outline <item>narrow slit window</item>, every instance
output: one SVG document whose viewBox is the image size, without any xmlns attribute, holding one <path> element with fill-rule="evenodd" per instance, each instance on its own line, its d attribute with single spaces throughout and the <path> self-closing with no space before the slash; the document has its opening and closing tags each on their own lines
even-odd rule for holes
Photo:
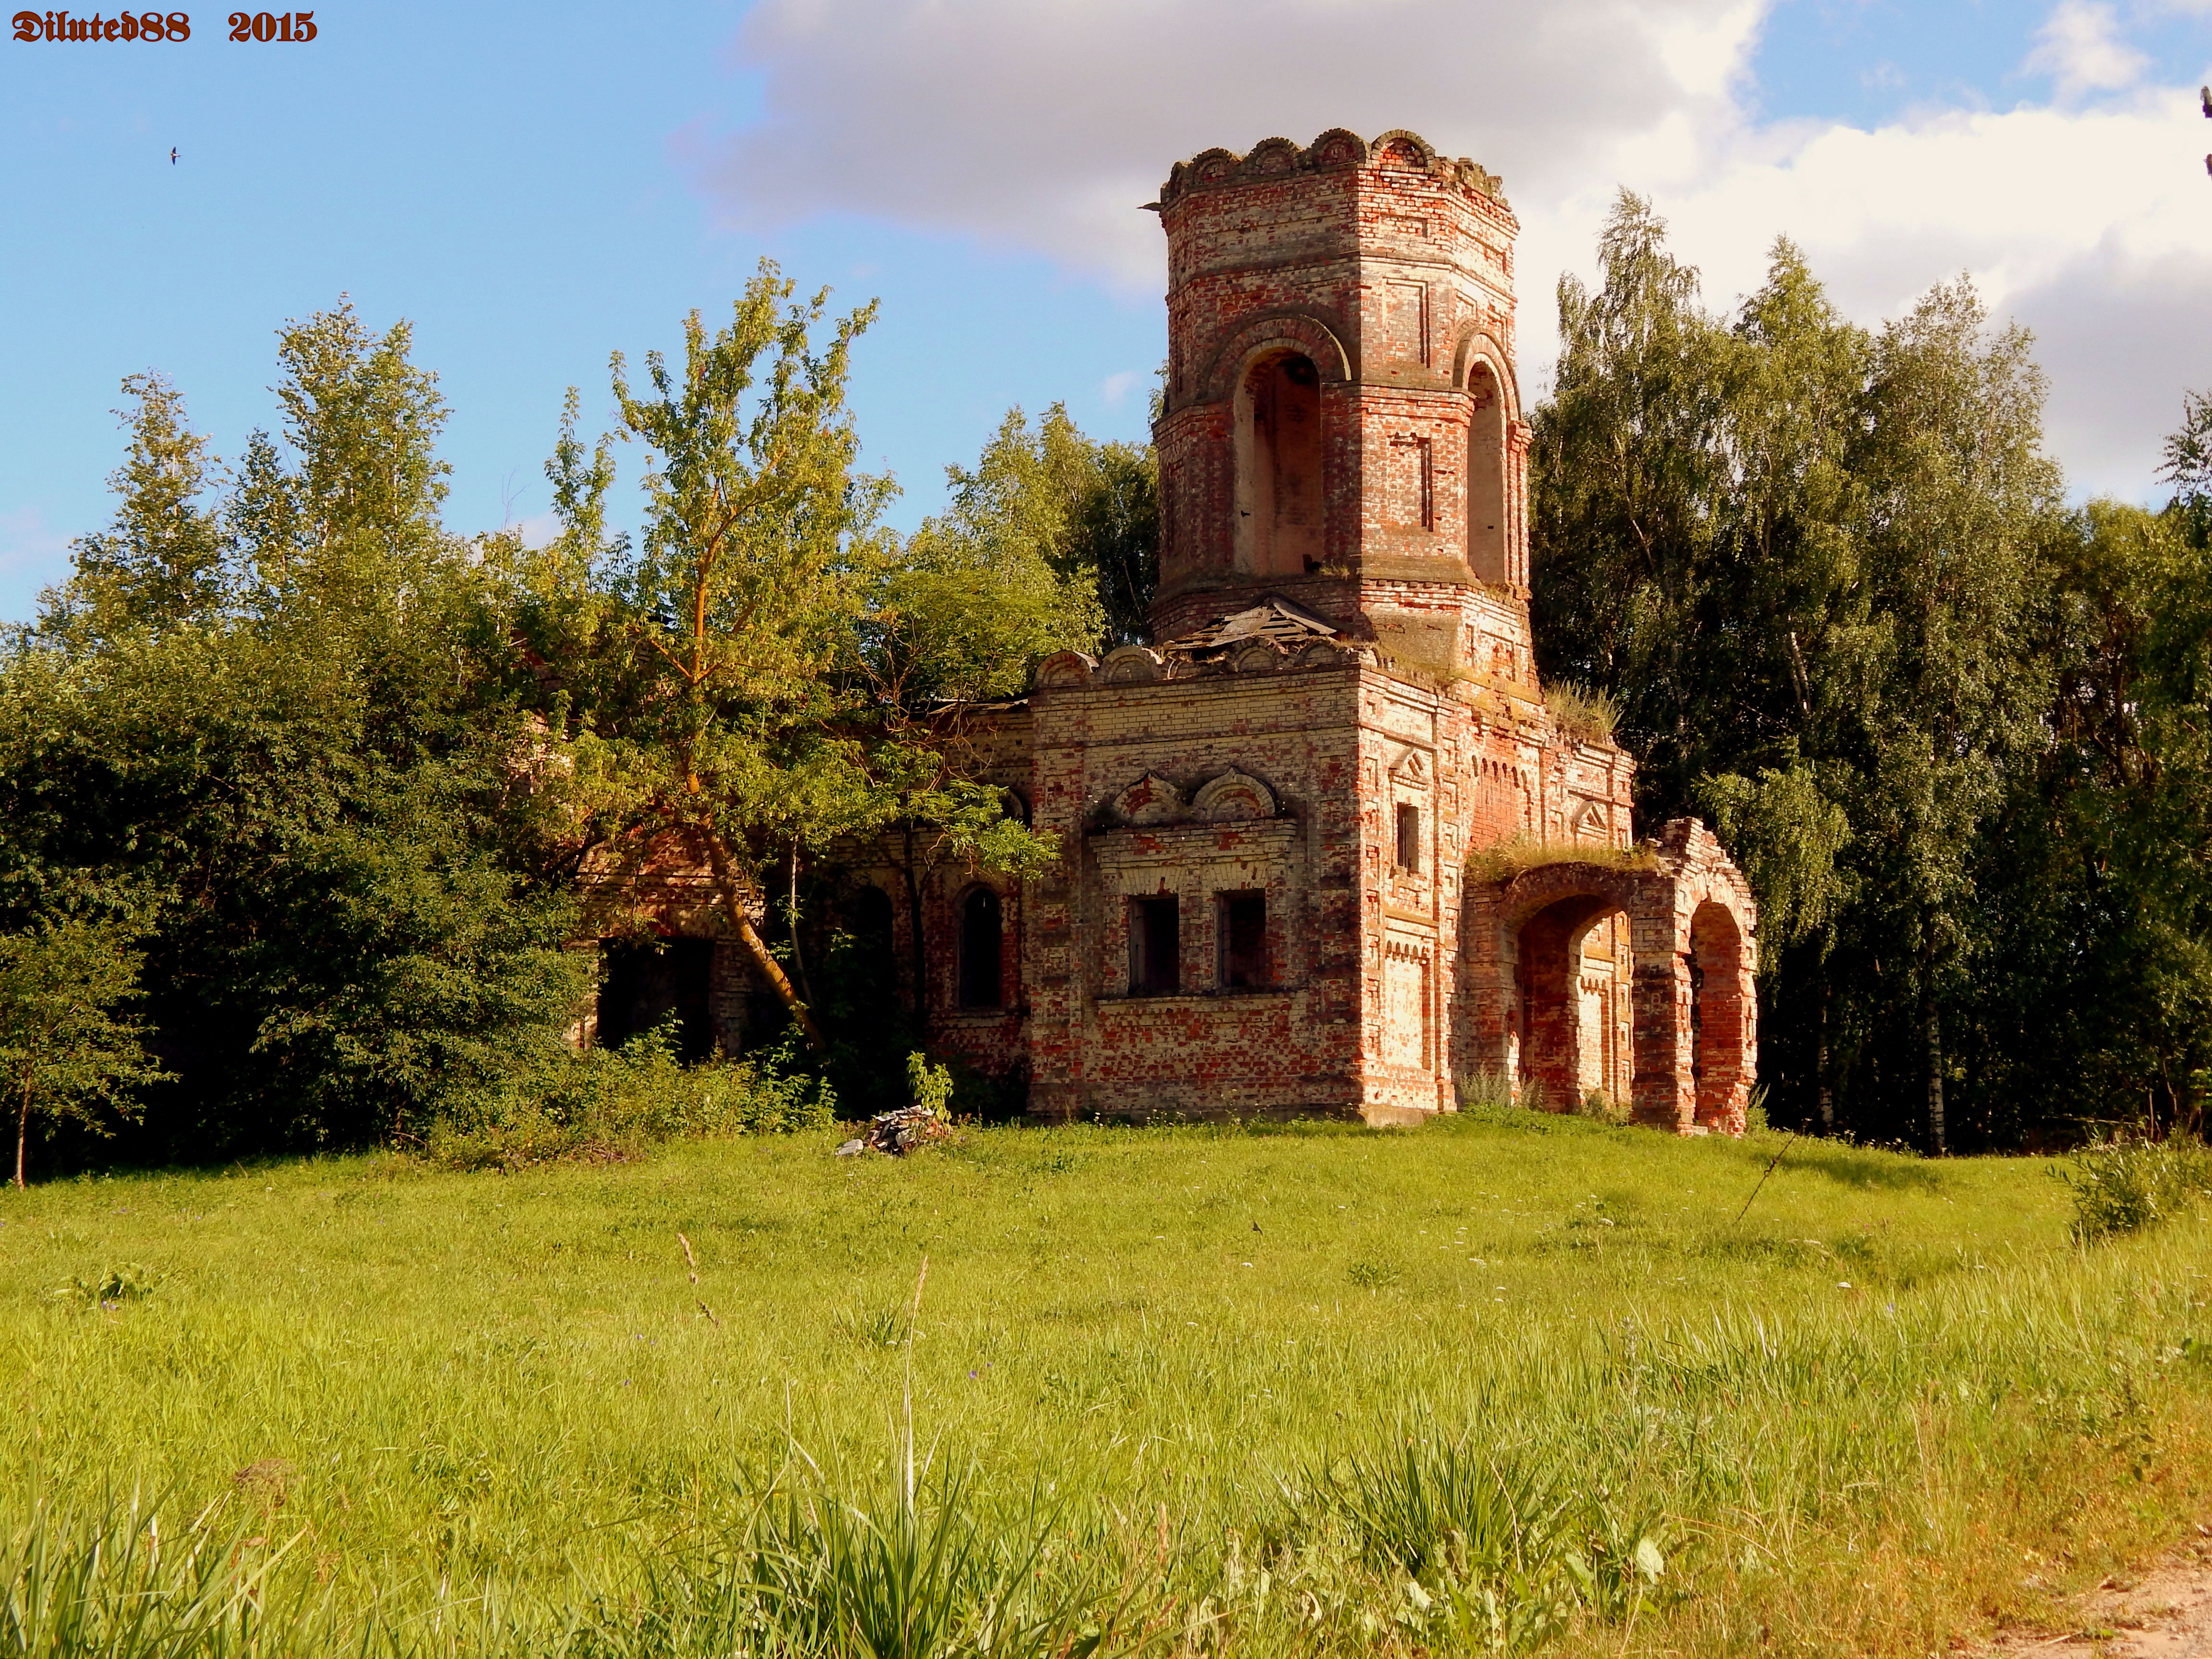
<svg viewBox="0 0 2212 1659">
<path fill-rule="evenodd" d="M 1420 813 L 1418 805 L 1408 803 L 1399 805 L 1396 809 L 1396 836 L 1395 864 L 1401 872 L 1418 874 L 1422 866 L 1420 853 Z"/>
<path fill-rule="evenodd" d="M 1175 895 L 1133 899 L 1130 902 L 1130 988 L 1134 995 L 1170 995 L 1180 993 L 1180 947 L 1179 900 Z"/>
<path fill-rule="evenodd" d="M 1222 987 L 1235 989 L 1263 988 L 1270 983 L 1267 933 L 1267 904 L 1263 891 L 1222 893 L 1219 901 L 1219 954 Z"/>
</svg>

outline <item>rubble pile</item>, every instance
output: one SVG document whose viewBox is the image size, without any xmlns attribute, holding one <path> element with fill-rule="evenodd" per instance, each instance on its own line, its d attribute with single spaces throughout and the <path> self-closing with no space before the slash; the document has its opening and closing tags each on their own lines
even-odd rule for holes
<svg viewBox="0 0 2212 1659">
<path fill-rule="evenodd" d="M 836 1156 L 852 1156 L 871 1150 L 901 1157 L 935 1140 L 947 1138 L 952 1132 L 941 1113 L 927 1106 L 916 1105 L 878 1115 L 871 1121 L 864 1135 L 843 1142 L 836 1150 Z"/>
</svg>

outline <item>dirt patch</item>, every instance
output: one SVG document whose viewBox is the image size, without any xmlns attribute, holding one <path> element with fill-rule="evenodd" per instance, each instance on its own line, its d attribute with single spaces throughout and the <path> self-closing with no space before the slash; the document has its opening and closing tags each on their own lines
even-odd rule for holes
<svg viewBox="0 0 2212 1659">
<path fill-rule="evenodd" d="M 2079 1656 L 2081 1659 L 2212 1659 L 2212 1533 L 2200 1525 L 2201 1538 L 2166 1553 L 2138 1576 L 2114 1577 L 2071 1603 L 2072 1630 L 2057 1634 L 2005 1632 L 1981 1652 L 1989 1659 L 2031 1655 Z"/>
</svg>

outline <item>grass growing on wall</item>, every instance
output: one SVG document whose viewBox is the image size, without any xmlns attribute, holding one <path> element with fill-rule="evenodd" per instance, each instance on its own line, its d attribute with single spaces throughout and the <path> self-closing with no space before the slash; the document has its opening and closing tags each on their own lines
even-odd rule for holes
<svg viewBox="0 0 2212 1659">
<path fill-rule="evenodd" d="M 1469 881 L 1478 884 L 1503 883 L 1545 865 L 1581 863 L 1632 872 L 1655 872 L 1659 866 L 1657 855 L 1647 843 L 1624 848 L 1579 841 L 1554 841 L 1518 836 L 1475 848 L 1466 861 Z"/>
<path fill-rule="evenodd" d="M 2070 1188 L 2038 1160 L 1923 1160 L 1801 1141 L 1736 1222 L 1778 1140 L 1674 1139 L 1588 1121 L 1494 1109 L 1420 1130 L 984 1130 L 910 1161 L 832 1158 L 833 1132 L 683 1146 L 650 1163 L 463 1175 L 392 1159 L 329 1160 L 35 1188 L 0 1205 L 0 1322 L 13 1431 L 0 1445 L 6 1652 L 340 1651 L 581 1653 L 1926 1653 L 1996 1615 L 2042 1616 L 2057 1592 L 2195 1519 L 2212 1483 L 2204 1407 L 2212 1387 L 2212 1252 L 2199 1211 L 2087 1249 L 2073 1238 Z M 85 1622 L 125 1607 L 186 1632 L 163 1648 L 85 1636 Z"/>
</svg>

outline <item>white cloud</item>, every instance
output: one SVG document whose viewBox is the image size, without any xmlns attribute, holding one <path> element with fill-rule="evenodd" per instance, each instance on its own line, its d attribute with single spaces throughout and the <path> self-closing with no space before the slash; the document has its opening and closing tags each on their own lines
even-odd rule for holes
<svg viewBox="0 0 2212 1659">
<path fill-rule="evenodd" d="M 2134 83 L 2148 65 L 2147 58 L 2120 39 L 2118 21 L 2111 6 L 2086 0 L 2061 0 L 2036 36 L 2037 45 L 2022 65 L 2027 71 L 2051 76 L 2059 99 L 2069 101 L 2090 92 L 2118 90 Z"/>
<path fill-rule="evenodd" d="M 2082 112 L 2038 107 L 1949 116 L 1866 131 L 1839 125 L 1803 133 L 1777 151 L 1750 136 L 1689 174 L 1640 175 L 1624 156 L 1623 178 L 1655 196 L 1679 252 L 1703 270 L 1708 301 L 1726 304 L 1760 283 L 1772 237 L 1785 234 L 1802 246 L 1840 307 L 1869 325 L 1897 314 L 1931 283 L 1967 271 L 1997 314 L 2016 316 L 2037 331 L 2039 357 L 2051 374 L 2050 436 L 2076 489 L 2140 495 L 2148 491 L 2160 437 L 2176 423 L 2181 388 L 2212 384 L 2212 197 L 2197 151 L 2203 137 L 2193 94 L 2160 88 Z M 1587 266 L 1602 191 L 1529 218 L 1523 270 Z M 1534 315 L 1524 315 L 1524 356 L 1536 347 Z"/>
<path fill-rule="evenodd" d="M 1101 385 L 1100 396 L 1109 408 L 1119 408 L 1131 391 L 1146 378 L 1144 370 L 1122 370 L 1107 376 Z"/>
<path fill-rule="evenodd" d="M 1731 117 L 1729 88 L 1741 70 L 1765 0 L 1583 0 L 1531 6 L 1518 0 L 761 0 L 740 29 L 738 55 L 763 76 L 763 119 L 724 143 L 703 167 L 712 189 L 741 219 L 785 222 L 824 210 L 851 210 L 1041 251 L 1139 287 L 1158 283 L 1161 260 L 1158 223 L 1140 211 L 1176 161 L 1216 144 L 1243 149 L 1274 133 L 1304 141 L 1334 125 L 1373 133 L 1401 125 L 1504 174 L 1518 198 L 1558 191 L 1623 136 L 1657 132 L 1671 119 Z"/>
<path fill-rule="evenodd" d="M 1934 282 L 1970 271 L 1994 307 L 2035 326 L 2053 383 L 2050 431 L 2078 487 L 2144 495 L 2183 386 L 2212 387 L 2212 195 L 2194 88 L 2150 88 L 2109 6 L 2059 0 L 2030 65 L 2053 77 L 2056 104 L 1923 116 L 1874 131 L 1813 123 L 1753 124 L 1741 94 L 1767 0 L 760 0 L 738 35 L 738 54 L 760 76 L 764 115 L 702 165 L 707 185 L 734 217 L 766 223 L 847 211 L 1039 252 L 1124 287 L 1158 291 L 1164 256 L 1156 219 L 1139 211 L 1174 161 L 1218 143 L 1242 150 L 1270 133 L 1304 141 L 1331 125 L 1371 133 L 1401 125 L 1503 173 L 1521 219 L 1521 344 L 1525 390 L 1540 390 L 1554 345 L 1551 280 L 1564 267 L 1588 270 L 1597 224 L 1622 184 L 1652 196 L 1717 304 L 1755 287 L 1777 233 L 1798 241 L 1847 313 L 1869 324 L 1894 314 Z M 2212 9 L 2212 0 L 2149 0 L 2167 10 Z"/>
<path fill-rule="evenodd" d="M 562 526 L 557 514 L 548 512 L 544 514 L 526 516 L 512 523 L 509 527 L 518 535 L 525 547 L 534 550 L 549 545 L 560 533 Z"/>
</svg>

